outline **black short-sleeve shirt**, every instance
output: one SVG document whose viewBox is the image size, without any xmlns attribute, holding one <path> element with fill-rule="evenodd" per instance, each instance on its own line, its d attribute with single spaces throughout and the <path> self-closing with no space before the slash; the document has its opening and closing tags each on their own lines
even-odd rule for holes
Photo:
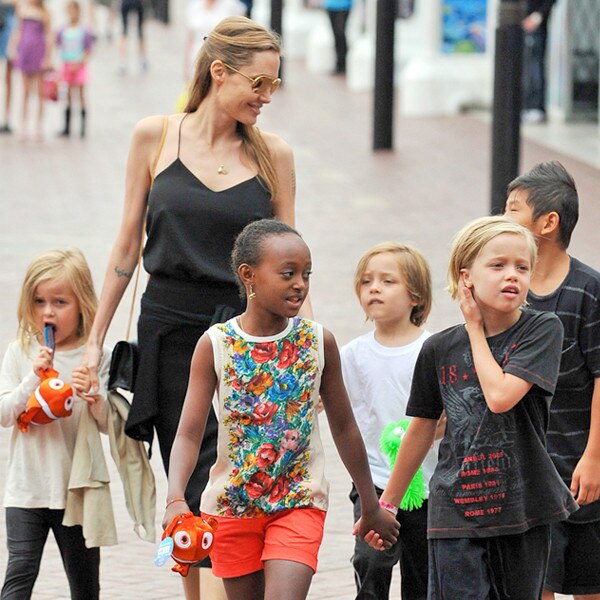
<svg viewBox="0 0 600 600">
<path fill-rule="evenodd" d="M 587 445 L 590 429 L 592 400 L 596 378 L 600 378 L 600 273 L 576 259 L 571 257 L 569 272 L 557 290 L 545 296 L 539 296 L 529 292 L 528 299 L 530 306 L 538 310 L 554 312 L 560 319 L 564 328 L 564 336 L 559 376 L 551 406 L 547 440 L 548 451 L 563 481 L 570 487 L 573 472 Z M 600 520 L 600 500 L 582 507 L 570 517 L 572 522 L 590 522 Z"/>
<path fill-rule="evenodd" d="M 430 483 L 428 534 L 429 538 L 486 537 L 521 533 L 535 526 L 565 519 L 578 507 L 558 474 L 545 448 L 545 439 L 550 403 L 557 379 L 562 339 L 562 325 L 555 315 L 527 309 L 523 311 L 518 322 L 506 331 L 488 338 L 490 349 L 502 369 L 533 384 L 532 388 L 511 410 L 498 414 L 492 413 L 487 406 L 475 370 L 468 335 L 463 325 L 453 327 L 432 336 L 426 341 L 417 360 L 407 412 L 411 416 L 435 419 L 445 410 L 447 418 L 446 432 L 440 446 L 438 465 Z"/>
</svg>

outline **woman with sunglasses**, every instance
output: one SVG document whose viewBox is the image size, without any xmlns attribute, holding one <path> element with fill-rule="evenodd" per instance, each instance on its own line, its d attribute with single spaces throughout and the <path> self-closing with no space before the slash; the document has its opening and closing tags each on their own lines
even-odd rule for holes
<svg viewBox="0 0 600 600">
<path fill-rule="evenodd" d="M 258 116 L 279 86 L 280 40 L 276 35 L 246 17 L 232 17 L 222 20 L 207 37 L 197 57 L 195 74 L 184 114 L 146 117 L 136 125 L 127 165 L 124 211 L 120 229 L 110 256 L 97 314 L 89 339 L 85 363 L 95 375 L 107 329 L 135 269 L 144 228 L 147 235 L 142 264 L 150 276 L 142 301 L 138 329 L 139 361 L 134 398 L 125 432 L 132 437 L 151 442 L 156 428 L 164 467 L 167 472 L 171 447 L 176 431 L 187 386 L 192 353 L 198 340 L 211 323 L 222 322 L 244 310 L 229 261 L 234 240 L 248 222 L 273 217 L 293 226 L 295 185 L 293 152 L 287 143 L 275 135 L 261 132 L 255 127 Z M 196 468 L 186 490 L 185 501 L 195 513 L 216 454 L 217 421 L 213 412 L 209 417 Z M 199 599 L 198 569 L 193 569 L 183 581 L 187 599 Z M 218 591 L 205 591 L 206 569 L 202 569 L 202 598 L 220 599 Z"/>
</svg>

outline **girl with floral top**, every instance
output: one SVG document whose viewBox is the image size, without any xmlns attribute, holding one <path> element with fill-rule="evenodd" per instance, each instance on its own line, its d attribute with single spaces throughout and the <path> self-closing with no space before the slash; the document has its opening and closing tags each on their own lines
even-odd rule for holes
<svg viewBox="0 0 600 600">
<path fill-rule="evenodd" d="M 317 323 L 297 316 L 309 289 L 311 258 L 307 245 L 292 227 L 274 220 L 263 220 L 248 224 L 236 240 L 231 259 L 242 291 L 249 299 L 245 313 L 223 324 L 214 325 L 200 339 L 193 355 L 188 389 L 170 462 L 167 504 L 163 526 L 188 509 L 183 496 L 188 478 L 193 469 L 212 400 L 219 420 L 218 455 L 200 504 L 202 513 L 217 518 L 218 527 L 211 555 L 215 575 L 223 578 L 228 598 L 238 600 L 264 598 L 299 600 L 306 598 L 316 566 L 328 502 L 328 484 L 324 477 L 324 454 L 319 434 L 317 406 L 320 395 L 338 451 L 360 494 L 363 523 L 359 536 L 373 529 L 379 531 L 386 548 L 396 541 L 399 525 L 385 518 L 375 493 L 362 440 L 342 380 L 339 354 L 333 335 Z"/>
</svg>

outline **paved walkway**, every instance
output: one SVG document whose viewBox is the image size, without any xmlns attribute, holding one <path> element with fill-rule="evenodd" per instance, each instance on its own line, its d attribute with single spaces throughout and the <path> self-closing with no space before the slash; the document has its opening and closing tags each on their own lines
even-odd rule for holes
<svg viewBox="0 0 600 600">
<path fill-rule="evenodd" d="M 444 291 L 446 260 L 451 236 L 469 219 L 488 213 L 490 180 L 489 127 L 484 121 L 467 116 L 453 118 L 396 120 L 394 153 L 371 153 L 371 95 L 348 93 L 341 79 L 307 73 L 302 62 L 287 62 L 285 86 L 262 115 L 260 126 L 287 139 L 295 150 L 298 185 L 298 225 L 313 252 L 314 268 L 311 291 L 316 317 L 335 333 L 341 345 L 367 329 L 352 290 L 352 273 L 358 256 L 371 244 L 391 238 L 416 244 L 429 258 L 434 275 L 435 305 L 427 327 L 434 332 L 459 320 L 458 310 Z M 120 217 L 126 155 L 133 124 L 147 114 L 171 112 L 180 89 L 184 35 L 175 13 L 176 23 L 169 29 L 153 23 L 147 28 L 151 71 L 142 75 L 133 68 L 127 78 L 116 75 L 116 48 L 101 40 L 93 54 L 88 138 L 57 139 L 53 134 L 61 128 L 61 108 L 49 106 L 46 125 L 47 139 L 42 143 L 19 143 L 16 138 L 0 137 L 0 254 L 2 294 L 0 298 L 0 345 L 2 352 L 15 333 L 16 303 L 25 266 L 36 253 L 52 246 L 77 245 L 86 253 L 99 286 Z M 121 486 L 113 469 L 113 496 L 121 544 L 102 550 L 102 586 L 104 598 L 157 600 L 181 597 L 179 575 L 152 566 L 153 545 L 137 540 L 125 511 Z M 349 559 L 352 547 L 349 482 L 333 446 L 322 416 L 332 497 L 318 571 L 309 598 L 345 600 L 353 598 L 353 582 Z M 599 269 L 597 235 L 600 213 L 597 191 L 600 187 L 600 171 L 531 142 L 523 143 L 523 169 L 543 160 L 560 159 L 576 177 L 582 198 L 582 215 L 571 246 L 574 254 Z M 34 595 L 34 600 L 68 598 L 66 582 L 54 542 L 49 540 Z M 109 343 L 121 338 L 125 329 L 125 301 L 109 334 Z M 0 483 L 3 479 L 10 430 L 0 430 Z M 159 463 L 155 461 L 160 507 L 165 498 L 165 480 Z M 0 511 L 0 548 L 5 544 L 4 513 Z M 6 554 L 0 551 L 0 572 L 4 573 Z"/>
</svg>

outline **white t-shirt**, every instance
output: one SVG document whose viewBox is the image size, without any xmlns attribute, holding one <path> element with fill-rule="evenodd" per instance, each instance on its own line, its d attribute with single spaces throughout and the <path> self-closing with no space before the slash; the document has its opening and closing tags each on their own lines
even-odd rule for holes
<svg viewBox="0 0 600 600">
<path fill-rule="evenodd" d="M 18 342 L 14 341 L 9 346 L 4 357 L 0 374 L 0 425 L 13 428 L 10 444 L 7 473 L 4 483 L 4 507 L 64 509 L 75 444 L 81 412 L 87 409 L 85 401 L 76 397 L 71 416 L 43 425 L 30 424 L 27 432 L 22 432 L 16 424 L 17 417 L 25 410 L 29 396 L 39 384 L 40 378 L 33 372 L 32 360 L 39 352 L 39 345 L 34 341 L 27 356 Z M 58 371 L 60 378 L 71 384 L 71 373 L 81 365 L 85 346 L 71 350 L 55 352 L 53 368 Z M 105 347 L 99 373 L 101 388 L 100 392 L 105 399 L 106 393 L 103 384 L 107 381 L 110 358 L 110 350 Z"/>
<path fill-rule="evenodd" d="M 355 339 L 341 348 L 342 367 L 344 380 L 350 399 L 355 417 L 366 447 L 372 477 L 375 485 L 383 490 L 386 486 L 390 476 L 389 458 L 380 450 L 380 437 L 384 428 L 391 423 L 407 418 L 406 411 L 416 359 L 424 342 L 431 334 L 425 330 L 417 340 L 401 347 L 386 347 L 377 342 L 373 331 Z M 427 489 L 437 462 L 437 441 L 425 458 L 422 467 Z"/>
</svg>

